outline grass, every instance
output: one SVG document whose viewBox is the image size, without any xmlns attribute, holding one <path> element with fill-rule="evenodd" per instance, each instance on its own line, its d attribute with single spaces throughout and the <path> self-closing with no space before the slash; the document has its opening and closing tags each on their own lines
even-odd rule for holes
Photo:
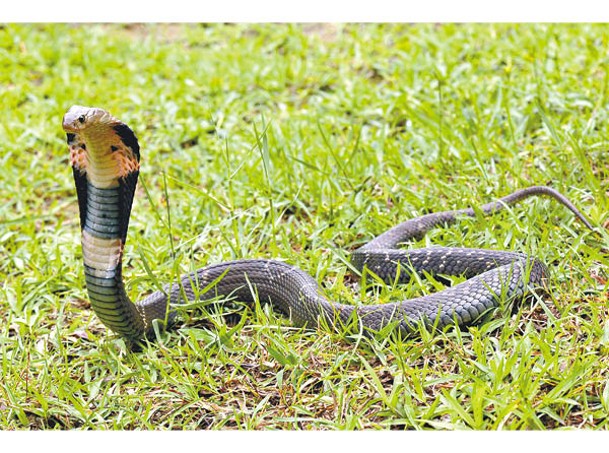
<svg viewBox="0 0 609 453">
<path fill-rule="evenodd" d="M 608 172 L 609 28 L 597 25 L 308 25 L 47 25 L 3 25 L 0 30 L 0 89 L 4 108 L 0 110 L 0 345 L 0 428 L 6 429 L 506 429 L 609 428 Z M 527 251 L 551 265 L 551 294 L 498 314 L 480 326 L 399 340 L 389 336 L 370 339 L 342 332 L 297 329 L 267 306 L 200 307 L 184 313 L 182 325 L 134 352 L 102 326 L 88 306 L 81 260 L 77 206 L 60 117 L 73 104 L 104 107 L 136 129 L 142 148 L 142 171 L 124 260 L 128 291 L 136 299 L 179 274 L 209 263 L 244 257 L 280 258 L 305 270 L 321 282 L 330 298 L 356 304 L 412 297 L 435 287 L 413 283 L 403 288 L 354 285 L 346 264 L 349 252 L 403 219 L 429 212 L 481 204 L 531 184 L 549 184 L 568 195 L 603 232 L 595 238 L 563 208 L 547 200 L 534 200 L 492 218 L 465 219 L 453 227 L 432 232 L 417 245 L 439 244 Z"/>
</svg>

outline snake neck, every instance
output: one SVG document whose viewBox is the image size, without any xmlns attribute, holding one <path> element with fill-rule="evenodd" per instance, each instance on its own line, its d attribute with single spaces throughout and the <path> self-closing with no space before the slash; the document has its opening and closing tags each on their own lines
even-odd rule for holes
<svg viewBox="0 0 609 453">
<path fill-rule="evenodd" d="M 74 178 L 78 196 L 81 224 L 81 238 L 87 291 L 93 309 L 105 325 L 122 336 L 134 339 L 141 338 L 148 328 L 144 317 L 137 306 L 133 304 L 126 293 L 122 277 L 122 257 L 127 234 L 130 212 L 139 173 L 139 146 L 136 137 L 128 127 L 102 110 L 72 107 L 64 118 L 64 128 L 66 132 Z"/>
<path fill-rule="evenodd" d="M 132 338 L 140 338 L 148 328 L 136 305 L 132 303 L 125 290 L 122 275 L 122 260 L 125 241 L 120 236 L 121 212 L 119 200 L 120 196 L 120 188 L 108 188 L 100 189 L 87 182 L 87 209 L 81 237 L 85 274 L 86 287 L 92 307 L 104 324 L 119 334 Z"/>
</svg>

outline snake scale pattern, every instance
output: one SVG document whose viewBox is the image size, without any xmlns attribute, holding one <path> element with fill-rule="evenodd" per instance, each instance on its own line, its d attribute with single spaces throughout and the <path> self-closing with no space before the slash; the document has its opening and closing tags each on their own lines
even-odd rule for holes
<svg viewBox="0 0 609 453">
<path fill-rule="evenodd" d="M 390 325 L 406 334 L 416 331 L 419 323 L 441 328 L 448 325 L 468 326 L 478 320 L 482 314 L 495 307 L 503 300 L 523 299 L 532 288 L 542 286 L 547 274 L 545 264 L 522 253 L 480 249 L 436 247 L 408 250 L 398 248 L 401 243 L 420 238 L 433 228 L 454 223 L 459 217 L 476 215 L 472 208 L 433 213 L 405 221 L 377 237 L 352 253 L 351 261 L 358 270 L 366 268 L 387 282 L 407 282 L 413 273 L 437 275 L 464 275 L 468 280 L 437 293 L 395 303 L 354 306 L 330 302 L 322 293 L 317 282 L 302 270 L 276 260 L 246 259 L 210 265 L 183 277 L 180 283 L 171 284 L 134 304 L 126 293 L 122 276 L 122 259 L 133 199 L 139 173 L 140 150 L 137 138 L 131 128 L 102 109 L 74 106 L 68 110 L 63 119 L 78 198 L 86 285 L 93 310 L 107 327 L 129 340 L 138 341 L 153 332 L 153 322 L 171 326 L 176 316 L 174 305 L 190 300 L 207 300 L 218 297 L 232 297 L 247 303 L 257 299 L 270 303 L 299 326 L 316 326 L 322 320 L 332 326 L 357 321 L 365 332 L 376 332 Z M 591 225 L 567 198 L 549 187 L 533 185 L 480 207 L 481 212 L 491 215 L 530 196 L 539 195 L 550 196 L 566 206 L 591 230 Z"/>
</svg>

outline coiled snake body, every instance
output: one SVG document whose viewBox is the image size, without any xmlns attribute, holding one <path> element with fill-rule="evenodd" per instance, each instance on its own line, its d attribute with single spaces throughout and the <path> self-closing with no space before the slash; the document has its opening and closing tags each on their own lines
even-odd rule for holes
<svg viewBox="0 0 609 453">
<path fill-rule="evenodd" d="M 92 308 L 107 327 L 130 340 L 137 340 L 151 333 L 154 319 L 167 326 L 176 317 L 172 305 L 189 300 L 203 300 L 229 295 L 247 303 L 258 297 L 261 302 L 269 302 L 299 325 L 317 325 L 322 319 L 330 325 L 347 324 L 355 317 L 365 331 L 379 331 L 390 324 L 404 333 L 411 333 L 419 322 L 440 327 L 452 324 L 469 325 L 502 300 L 524 298 L 530 287 L 541 285 L 547 271 L 543 262 L 521 253 L 479 249 L 435 247 L 410 250 L 398 249 L 398 244 L 422 236 L 433 227 L 453 223 L 461 216 L 474 216 L 473 208 L 433 213 L 408 220 L 380 235 L 352 253 L 352 263 L 359 270 L 368 269 L 387 282 L 407 281 L 413 272 L 424 274 L 465 275 L 468 280 L 440 292 L 401 302 L 378 305 L 353 306 L 331 302 L 322 294 L 316 280 L 297 268 L 275 260 L 246 259 L 210 265 L 183 277 L 180 284 L 170 284 L 134 305 L 126 294 L 122 278 L 122 255 L 127 233 L 132 202 L 139 172 L 139 146 L 136 136 L 128 126 L 101 109 L 72 106 L 64 116 L 63 127 L 66 131 L 79 205 L 86 284 Z M 533 195 L 550 195 L 571 210 L 587 227 L 592 228 L 585 218 L 564 196 L 549 187 L 535 186 L 520 190 L 480 208 L 483 213 L 491 214 Z"/>
</svg>

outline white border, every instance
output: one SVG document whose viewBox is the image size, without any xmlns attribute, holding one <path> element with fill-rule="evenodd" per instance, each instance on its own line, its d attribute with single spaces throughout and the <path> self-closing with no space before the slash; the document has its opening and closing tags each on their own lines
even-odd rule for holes
<svg viewBox="0 0 609 453">
<path fill-rule="evenodd" d="M 11 432 L 0 432 L 0 440 L 7 448 L 27 445 L 27 451 L 43 450 L 47 453 L 62 453 L 84 450 L 88 453 L 122 452 L 135 448 L 139 451 L 159 452 L 197 449 L 205 451 L 222 450 L 253 453 L 269 453 L 290 451 L 291 453 L 332 451 L 349 452 L 374 452 L 384 447 L 429 453 L 443 453 L 447 451 L 458 453 L 486 453 L 490 450 L 504 452 L 541 450 L 554 453 L 571 452 L 584 448 L 589 449 L 606 443 L 609 436 L 606 432 L 581 431 L 572 430 L 559 432 L 525 431 L 518 432 L 442 431 L 407 432 L 393 431 L 335 432 L 303 431 L 203 431 L 161 432 L 139 431 L 130 432 L 100 431 L 77 431 Z"/>
<path fill-rule="evenodd" d="M 511 0 L 504 1 L 488 0 L 297 0 L 71 0 L 5 0 L 0 11 L 0 22 L 524 22 L 598 22 L 609 21 L 609 2 L 598 0 Z"/>
</svg>

